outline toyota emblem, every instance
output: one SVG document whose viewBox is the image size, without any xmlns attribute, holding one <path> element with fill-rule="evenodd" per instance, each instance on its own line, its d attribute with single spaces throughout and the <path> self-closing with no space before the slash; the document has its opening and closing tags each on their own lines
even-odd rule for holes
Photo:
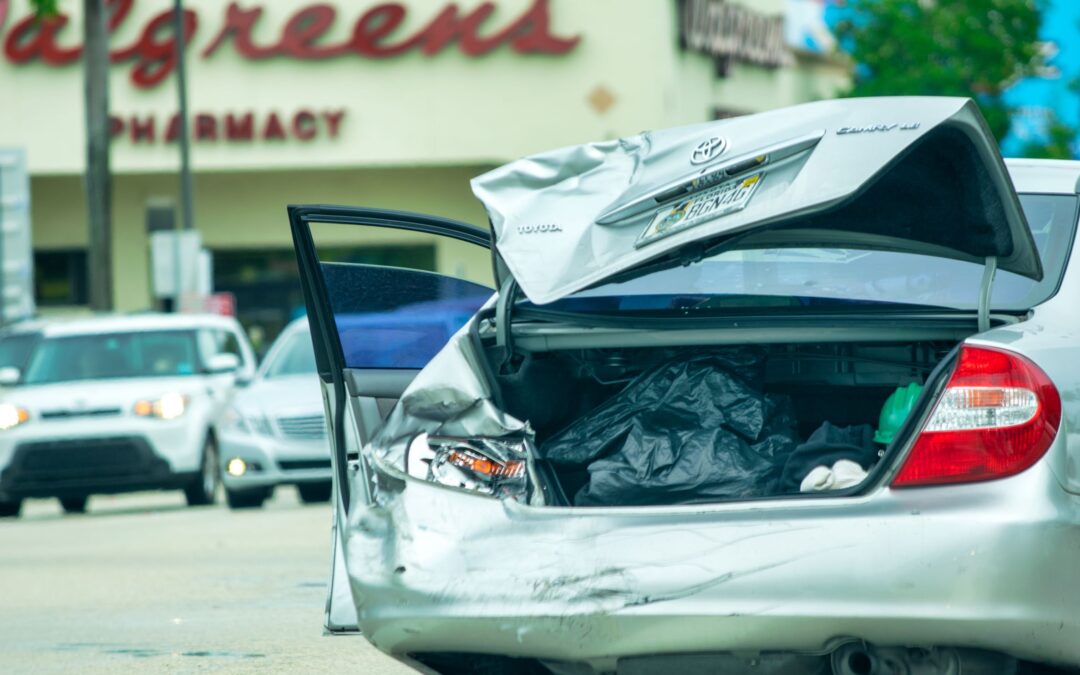
<svg viewBox="0 0 1080 675">
<path fill-rule="evenodd" d="M 727 143 L 722 137 L 713 137 L 699 143 L 694 149 L 691 156 L 691 163 L 695 165 L 701 165 L 712 161 L 720 156 L 727 149 Z"/>
</svg>

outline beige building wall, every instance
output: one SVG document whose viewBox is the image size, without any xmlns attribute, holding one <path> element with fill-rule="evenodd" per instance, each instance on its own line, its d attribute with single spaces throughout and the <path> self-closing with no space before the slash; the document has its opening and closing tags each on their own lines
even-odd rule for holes
<svg viewBox="0 0 1080 675">
<path fill-rule="evenodd" d="M 307 203 L 348 204 L 431 213 L 476 224 L 485 223 L 484 211 L 468 190 L 468 181 L 485 167 L 457 167 L 446 169 L 357 169 L 246 173 L 201 173 L 195 176 L 195 219 L 206 247 L 214 251 L 292 247 L 285 205 Z M 145 226 L 145 206 L 150 199 L 176 198 L 178 189 L 175 175 L 117 175 L 114 185 L 114 243 L 113 252 L 116 308 L 123 312 L 151 307 L 148 235 Z M 74 176 L 44 176 L 32 180 L 36 250 L 85 248 L 87 244 L 82 178 Z M 437 268 L 480 282 L 490 283 L 490 259 L 476 247 L 439 242 L 436 251 Z M 319 242 L 328 245 L 387 245 L 415 243 L 416 237 L 408 233 L 378 228 L 364 229 L 362 235 L 343 227 L 337 236 L 322 236 Z M 457 265 L 457 260 L 467 260 L 466 266 Z"/>
</svg>

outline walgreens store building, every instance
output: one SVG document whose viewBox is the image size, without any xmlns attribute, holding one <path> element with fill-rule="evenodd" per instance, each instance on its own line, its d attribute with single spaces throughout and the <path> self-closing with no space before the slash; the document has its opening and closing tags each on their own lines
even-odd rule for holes
<svg viewBox="0 0 1080 675">
<path fill-rule="evenodd" d="M 341 203 L 428 212 L 481 224 L 485 215 L 468 190 L 468 179 L 496 165 L 536 151 L 830 97 L 847 82 L 848 66 L 831 53 L 822 0 L 488 0 L 400 0 L 392 3 L 361 0 L 186 0 L 186 47 L 195 195 L 194 225 L 211 254 L 214 289 L 234 293 L 241 321 L 260 324 L 271 334 L 301 306 L 285 213 L 287 203 Z M 31 216 L 38 305 L 44 310 L 85 306 L 87 228 L 82 177 L 85 159 L 79 2 L 59 2 L 64 15 L 48 22 L 33 22 L 27 0 L 0 0 L 0 146 L 24 149 L 31 178 Z M 112 0 L 111 41 L 112 161 L 114 176 L 113 274 L 116 309 L 127 311 L 154 307 L 147 211 L 178 202 L 175 60 L 169 0 Z M 491 264 L 481 255 L 452 270 L 440 245 L 393 232 L 373 232 L 348 254 L 370 262 L 415 265 L 482 279 Z"/>
</svg>

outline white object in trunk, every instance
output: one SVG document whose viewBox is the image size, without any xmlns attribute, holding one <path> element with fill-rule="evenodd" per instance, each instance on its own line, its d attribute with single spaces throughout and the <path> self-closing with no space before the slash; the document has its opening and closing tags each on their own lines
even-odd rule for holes
<svg viewBox="0 0 1080 675">
<path fill-rule="evenodd" d="M 817 466 L 805 477 L 800 487 L 802 493 L 840 490 L 859 485 L 867 476 L 867 471 L 855 462 L 848 460 L 838 460 L 831 468 L 827 466 Z"/>
</svg>

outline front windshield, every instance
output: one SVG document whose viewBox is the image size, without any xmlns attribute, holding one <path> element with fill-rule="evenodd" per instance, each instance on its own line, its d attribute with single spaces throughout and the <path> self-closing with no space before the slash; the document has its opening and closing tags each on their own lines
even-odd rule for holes
<svg viewBox="0 0 1080 675">
<path fill-rule="evenodd" d="M 269 356 L 264 373 L 264 377 L 269 379 L 294 375 L 308 375 L 316 373 L 316 366 L 310 332 L 305 330 L 295 332 L 285 337 L 285 342 Z"/>
<path fill-rule="evenodd" d="M 727 251 L 687 266 L 657 271 L 620 283 L 602 285 L 548 305 L 545 309 L 570 312 L 628 314 L 701 314 L 739 309 L 892 306 L 976 310 L 984 265 L 931 256 L 870 250 L 810 248 L 772 248 Z M 1068 195 L 1021 195 L 1021 201 L 1044 267 L 1044 279 L 1038 282 L 1007 272 L 998 272 L 993 288 L 991 308 L 1001 310 L 1026 310 L 1052 296 L 1059 284 L 1075 233 L 1077 218 L 1077 197 Z"/>
<path fill-rule="evenodd" d="M 154 377 L 190 376 L 199 372 L 194 331 L 149 331 L 145 332 L 48 337 L 40 342 L 30 359 L 22 380 L 22 384 L 44 384 L 82 380 Z"/>
<path fill-rule="evenodd" d="M 15 368 L 21 371 L 25 368 L 30 355 L 41 336 L 37 333 L 14 333 L 0 338 L 0 368 Z"/>
</svg>

